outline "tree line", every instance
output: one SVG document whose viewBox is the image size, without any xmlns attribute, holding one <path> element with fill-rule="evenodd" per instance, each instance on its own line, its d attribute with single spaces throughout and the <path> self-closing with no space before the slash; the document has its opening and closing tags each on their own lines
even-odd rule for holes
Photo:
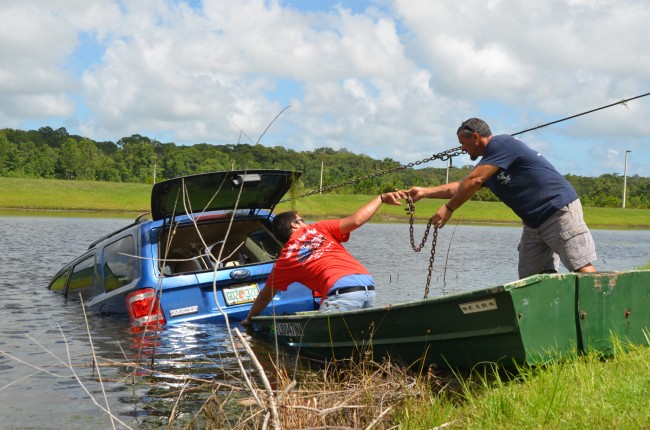
<svg viewBox="0 0 650 430">
<path fill-rule="evenodd" d="M 404 168 L 388 174 L 362 179 L 372 174 L 400 167 L 400 163 L 390 158 L 378 160 L 343 149 L 319 148 L 312 151 L 297 151 L 278 146 L 271 147 L 241 143 L 217 145 L 202 143 L 188 146 L 165 143 L 136 134 L 116 141 L 96 141 L 77 135 L 70 135 L 65 128 L 43 127 L 37 130 L 17 130 L 7 128 L 0 130 L 0 176 L 13 177 L 151 183 L 171 178 L 214 171 L 246 169 L 280 169 L 303 171 L 301 186 L 307 190 L 319 189 L 321 182 L 321 165 L 323 187 L 351 182 L 331 192 L 343 194 L 370 194 L 415 186 L 429 186 L 463 179 L 474 166 L 446 168 Z M 586 206 L 617 207 L 622 206 L 623 176 L 614 173 L 593 177 L 566 175 Z M 635 175 L 627 178 L 626 208 L 650 208 L 650 178 Z M 496 197 L 487 189 L 483 189 L 473 198 L 488 201 L 497 201 Z"/>
</svg>

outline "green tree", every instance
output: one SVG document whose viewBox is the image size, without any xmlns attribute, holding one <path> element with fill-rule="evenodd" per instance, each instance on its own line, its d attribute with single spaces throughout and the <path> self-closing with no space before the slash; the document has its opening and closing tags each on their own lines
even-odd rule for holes
<svg viewBox="0 0 650 430">
<path fill-rule="evenodd" d="M 30 140 L 39 146 L 46 145 L 53 148 L 59 148 L 62 144 L 68 140 L 69 136 L 68 131 L 62 127 L 55 130 L 48 126 L 42 127 L 36 132 L 31 131 L 32 135 Z"/>
<path fill-rule="evenodd" d="M 140 182 L 145 183 L 152 180 L 153 174 L 153 166 L 157 159 L 151 139 L 138 135 L 133 135 L 130 137 L 121 139 L 118 143 L 119 149 L 115 156 L 116 161 L 122 181 L 127 182 Z"/>
<path fill-rule="evenodd" d="M 24 175 L 30 177 L 39 178 L 56 178 L 57 167 L 57 163 L 59 156 L 59 150 L 48 146 L 43 146 L 38 148 L 34 145 L 26 145 L 23 149 L 25 152 Z"/>
<path fill-rule="evenodd" d="M 61 146 L 58 167 L 61 176 L 65 179 L 96 180 L 96 169 L 100 160 L 100 154 L 93 141 L 84 137 L 78 141 L 72 138 L 68 138 Z"/>
<path fill-rule="evenodd" d="M 17 145 L 9 141 L 4 130 L 0 130 L 0 175 L 5 176 L 12 176 L 17 170 L 20 161 L 18 155 L 19 150 Z"/>
</svg>

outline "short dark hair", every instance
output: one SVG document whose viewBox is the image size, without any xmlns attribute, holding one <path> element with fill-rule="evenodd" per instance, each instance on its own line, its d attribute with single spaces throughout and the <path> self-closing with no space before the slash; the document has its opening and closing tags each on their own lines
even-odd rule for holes
<svg viewBox="0 0 650 430">
<path fill-rule="evenodd" d="M 287 242 L 293 231 L 291 224 L 298 218 L 297 211 L 287 211 L 278 214 L 274 217 L 272 225 L 272 232 L 280 242 L 284 244 Z"/>
<path fill-rule="evenodd" d="M 468 135 L 470 135 L 476 132 L 480 136 L 485 137 L 489 137 L 492 133 L 487 123 L 481 119 L 477 118 L 470 118 L 463 122 L 458 129 L 456 135 L 462 132 Z"/>
</svg>

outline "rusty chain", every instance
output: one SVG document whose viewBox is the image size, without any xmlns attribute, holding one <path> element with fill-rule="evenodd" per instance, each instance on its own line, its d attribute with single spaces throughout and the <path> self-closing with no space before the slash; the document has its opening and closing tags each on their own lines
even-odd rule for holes
<svg viewBox="0 0 650 430">
<path fill-rule="evenodd" d="M 420 252 L 426 243 L 432 226 L 432 222 L 429 218 L 421 243 L 419 245 L 415 245 L 413 224 L 414 220 L 415 206 L 410 196 L 407 198 L 407 206 L 405 210 L 409 218 L 409 223 L 410 241 L 412 249 L 416 252 Z M 438 227 L 434 226 L 431 252 L 430 257 L 424 295 L 423 299 L 427 299 L 428 295 L 435 257 L 436 245 L 437 245 Z"/>
<path fill-rule="evenodd" d="M 364 180 L 373 178 L 395 172 L 396 171 L 417 166 L 438 159 L 442 161 L 446 161 L 453 157 L 458 156 L 464 153 L 461 147 L 457 147 L 433 155 L 427 158 L 385 170 L 376 172 L 362 177 L 352 179 L 336 184 L 310 191 L 297 196 L 281 200 L 279 203 L 283 203 L 323 192 L 330 191 L 334 189 L 353 184 L 358 183 Z"/>
</svg>

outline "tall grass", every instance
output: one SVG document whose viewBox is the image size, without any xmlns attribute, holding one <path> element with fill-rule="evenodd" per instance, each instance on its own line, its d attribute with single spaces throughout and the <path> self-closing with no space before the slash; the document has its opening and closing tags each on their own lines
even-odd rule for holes
<svg viewBox="0 0 650 430">
<path fill-rule="evenodd" d="M 552 429 L 583 429 L 587 428 L 630 429 L 648 428 L 650 424 L 650 397 L 647 390 L 650 385 L 650 351 L 647 347 L 635 346 L 622 346 L 619 341 L 615 355 L 606 359 L 596 353 L 591 353 L 576 360 L 549 364 L 535 368 L 518 368 L 511 378 L 493 368 L 483 373 L 475 372 L 468 377 L 459 379 L 461 386 L 459 396 L 455 398 L 445 395 L 440 397 L 442 405 L 436 403 L 414 402 L 404 408 L 398 420 L 402 429 L 436 428 L 444 423 L 448 429 L 497 428 L 519 430 L 523 428 Z M 440 418 L 438 410 L 452 411 Z"/>
</svg>

